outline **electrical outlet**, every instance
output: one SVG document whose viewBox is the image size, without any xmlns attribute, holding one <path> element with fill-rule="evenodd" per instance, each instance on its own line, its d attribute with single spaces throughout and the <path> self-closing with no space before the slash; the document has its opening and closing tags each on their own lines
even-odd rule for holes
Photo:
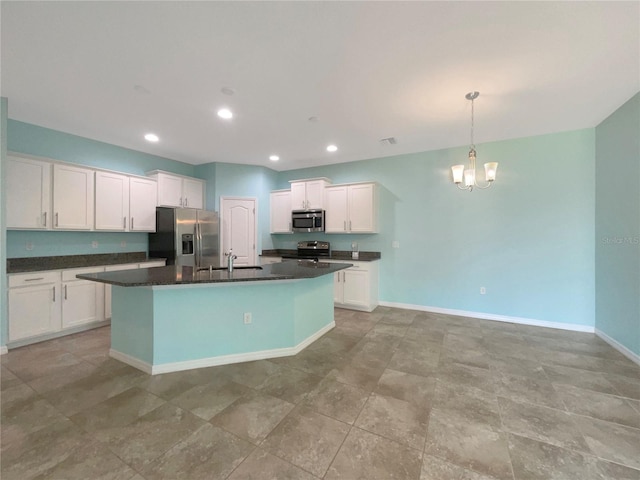
<svg viewBox="0 0 640 480">
<path fill-rule="evenodd" d="M 34 246 L 35 245 L 31 242 L 27 242 L 25 246 L 26 250 L 29 251 L 33 250 Z"/>
<path fill-rule="evenodd" d="M 126 248 L 126 241 L 124 240 L 122 240 L 120 244 L 120 246 L 124 248 L 125 246 Z"/>
<path fill-rule="evenodd" d="M 396 249 L 400 248 L 400 244 L 399 241 L 395 240 L 393 241 L 392 242 L 392 248 Z"/>
<path fill-rule="evenodd" d="M 91 245 L 93 249 L 94 248 L 98 248 L 98 241 L 92 241 Z"/>
<path fill-rule="evenodd" d="M 484 287 L 480 287 L 480 293 L 481 295 L 485 295 L 486 293 L 486 288 Z"/>
<path fill-rule="evenodd" d="M 244 324 L 251 324 L 252 322 L 252 314 L 249 312 L 245 312 L 244 315 Z"/>
</svg>

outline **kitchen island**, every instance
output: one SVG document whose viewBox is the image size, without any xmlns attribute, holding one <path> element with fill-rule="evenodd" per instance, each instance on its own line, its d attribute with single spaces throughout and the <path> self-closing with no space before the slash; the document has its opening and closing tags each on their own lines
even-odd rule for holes
<svg viewBox="0 0 640 480">
<path fill-rule="evenodd" d="M 196 270 L 190 267 L 172 266 L 81 275 L 77 278 L 112 284 L 111 356 L 150 374 L 156 374 L 254 360 L 294 355 L 335 326 L 333 312 L 333 273 L 351 266 L 347 263 L 331 263 L 294 260 L 251 268 L 236 267 L 232 273 L 226 270 Z"/>
</svg>

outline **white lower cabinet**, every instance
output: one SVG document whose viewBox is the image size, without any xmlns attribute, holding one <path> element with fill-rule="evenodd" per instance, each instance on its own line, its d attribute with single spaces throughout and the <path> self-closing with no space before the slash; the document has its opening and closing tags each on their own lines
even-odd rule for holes
<svg viewBox="0 0 640 480">
<path fill-rule="evenodd" d="M 59 331 L 61 327 L 61 300 L 60 293 L 61 289 L 59 272 L 36 272 L 27 274 L 17 274 L 9 276 L 8 304 L 9 326 L 9 343 L 22 339 Z"/>
<path fill-rule="evenodd" d="M 103 272 L 105 267 L 96 267 L 94 268 L 72 269 L 62 271 L 62 328 L 64 329 L 101 321 L 104 320 L 104 284 L 75 278 L 77 274 L 86 274 Z"/>
<path fill-rule="evenodd" d="M 368 262 L 362 262 L 346 260 L 332 260 L 331 263 L 353 263 L 352 267 L 334 273 L 334 304 L 339 307 L 371 312 L 378 306 L 378 265 L 376 261 Z"/>
</svg>

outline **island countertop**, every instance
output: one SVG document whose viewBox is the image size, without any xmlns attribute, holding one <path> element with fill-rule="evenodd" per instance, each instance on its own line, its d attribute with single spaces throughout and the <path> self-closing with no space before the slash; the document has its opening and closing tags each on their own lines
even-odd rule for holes
<svg viewBox="0 0 640 480">
<path fill-rule="evenodd" d="M 318 277 L 329 274 L 351 267 L 351 263 L 339 263 L 317 262 L 302 260 L 290 260 L 279 263 L 252 267 L 236 266 L 230 274 L 226 269 L 197 271 L 193 267 L 169 266 L 135 270 L 128 270 L 77 275 L 77 278 L 125 287 L 158 286 L 217 283 L 286 280 L 294 280 Z"/>
</svg>

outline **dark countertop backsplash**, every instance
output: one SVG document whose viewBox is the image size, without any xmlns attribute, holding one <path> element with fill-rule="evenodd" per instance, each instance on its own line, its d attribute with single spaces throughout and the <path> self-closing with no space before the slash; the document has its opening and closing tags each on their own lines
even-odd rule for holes
<svg viewBox="0 0 640 480">
<path fill-rule="evenodd" d="M 320 257 L 323 258 L 327 258 L 333 260 L 363 261 L 373 261 L 381 259 L 381 252 L 373 252 L 359 251 L 359 259 L 352 259 L 352 251 L 346 251 L 332 250 L 329 257 Z M 297 258 L 297 250 L 293 249 L 273 249 L 271 250 L 262 250 L 261 256 L 279 257 L 284 256 L 291 258 Z"/>
<path fill-rule="evenodd" d="M 131 252 L 127 253 L 115 253 L 99 254 L 38 257 L 13 258 L 7 259 L 7 274 L 38 271 L 54 270 L 70 268 L 79 268 L 96 266 L 146 262 L 149 260 L 162 260 L 160 259 L 148 259 L 146 252 Z"/>
</svg>

